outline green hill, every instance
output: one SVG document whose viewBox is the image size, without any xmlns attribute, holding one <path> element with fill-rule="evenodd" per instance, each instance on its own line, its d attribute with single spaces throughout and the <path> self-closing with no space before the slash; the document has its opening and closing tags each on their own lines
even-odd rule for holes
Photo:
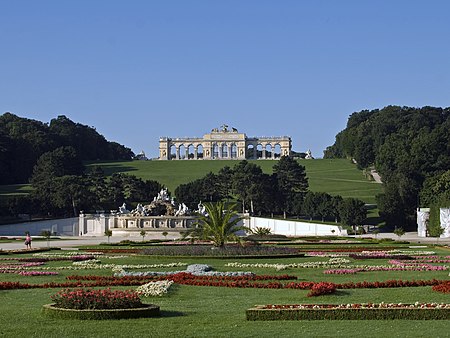
<svg viewBox="0 0 450 338">
<path fill-rule="evenodd" d="M 309 182 L 310 190 L 324 192 L 334 195 L 340 195 L 344 197 L 353 197 L 358 198 L 370 204 L 375 204 L 375 196 L 383 191 L 381 185 L 366 179 L 361 171 L 347 159 L 316 159 L 314 160 L 299 160 L 300 165 L 305 166 Z M 209 172 L 217 172 L 225 165 L 232 167 L 239 162 L 235 161 L 220 160 L 222 161 L 135 161 L 113 162 L 91 162 L 86 165 L 90 167 L 97 165 L 101 166 L 107 175 L 117 172 L 130 174 L 146 180 L 155 180 L 166 186 L 172 193 L 179 184 L 186 183 L 202 177 Z M 29 192 L 29 185 L 9 185 L 0 187 L 0 195 L 24 194 Z M 254 161 L 267 173 L 272 173 L 272 168 L 275 162 L 268 160 Z"/>
<path fill-rule="evenodd" d="M 361 199 L 370 204 L 375 203 L 375 195 L 381 192 L 381 185 L 366 179 L 361 170 L 358 170 L 355 165 L 348 160 L 344 159 L 316 159 L 314 160 L 299 160 L 300 165 L 305 166 L 311 191 L 327 192 L 333 195 L 340 195 L 344 197 L 353 197 Z M 172 193 L 179 184 L 186 183 L 202 177 L 206 174 L 211 171 L 215 173 L 226 165 L 232 167 L 239 162 L 228 160 L 222 160 L 220 161 L 137 161 L 115 162 L 90 162 L 88 166 L 100 165 L 108 176 L 116 172 L 128 173 L 147 180 L 155 180 L 166 186 Z M 272 168 L 275 162 L 268 160 L 253 161 L 258 164 L 267 173 L 272 173 Z"/>
</svg>

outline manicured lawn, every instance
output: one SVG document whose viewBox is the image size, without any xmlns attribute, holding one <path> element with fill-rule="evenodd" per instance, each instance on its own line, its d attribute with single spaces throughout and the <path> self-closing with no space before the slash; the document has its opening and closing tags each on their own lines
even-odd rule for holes
<svg viewBox="0 0 450 338">
<path fill-rule="evenodd" d="M 296 337 L 384 337 L 445 337 L 450 329 L 450 324 L 446 320 L 426 321 L 406 320 L 384 321 L 287 321 L 251 322 L 245 320 L 245 310 L 257 304 L 340 303 L 382 302 L 390 303 L 439 302 L 448 302 L 450 296 L 432 291 L 431 287 L 417 287 L 382 289 L 352 289 L 338 290 L 337 294 L 317 297 L 306 297 L 308 290 L 274 289 L 247 289 L 197 286 L 175 285 L 167 296 L 144 298 L 144 302 L 158 304 L 161 308 L 162 316 L 158 318 L 98 321 L 84 321 L 49 319 L 41 315 L 42 304 L 50 303 L 50 296 L 61 289 L 47 289 L 9 290 L 0 291 L 0 336 L 10 337 L 21 336 L 25 333 L 30 337 L 235 337 Z M 129 255 L 128 257 L 112 259 L 100 258 L 103 264 L 164 264 L 174 262 L 209 264 L 219 271 L 251 271 L 255 273 L 273 275 L 286 274 L 298 276 L 298 281 L 328 281 L 336 283 L 366 281 L 385 281 L 394 279 L 411 280 L 449 279 L 448 271 L 418 271 L 364 272 L 353 275 L 325 275 L 322 268 L 294 268 L 280 271 L 270 268 L 247 268 L 239 269 L 224 266 L 229 262 L 254 263 L 296 263 L 329 260 L 322 257 L 243 259 L 181 258 L 138 256 Z M 11 274 L 0 274 L 0 281 L 18 281 L 25 283 L 63 282 L 68 275 L 96 275 L 111 276 L 111 269 L 99 269 L 97 270 L 57 270 L 60 274 L 56 276 L 28 277 Z M 369 260 L 352 260 L 351 264 L 387 265 L 387 259 L 371 259 Z M 450 251 L 437 248 L 430 247 L 422 249 L 410 249 L 415 251 L 419 250 L 434 251 L 442 257 L 450 255 Z M 72 266 L 71 262 L 58 261 L 45 263 L 49 267 Z M 162 268 L 141 270 L 161 271 L 180 270 L 185 268 Z M 309 245 L 310 250 L 320 250 L 328 246 L 322 245 Z M 133 289 L 136 287 L 122 287 L 122 289 Z M 19 255 L 25 257 L 31 255 Z"/>
<path fill-rule="evenodd" d="M 375 196 L 381 192 L 381 185 L 370 181 L 366 179 L 361 171 L 357 169 L 355 165 L 348 160 L 344 159 L 318 159 L 314 160 L 299 160 L 299 164 L 305 166 L 308 179 L 309 179 L 310 191 L 327 192 L 333 195 L 340 195 L 344 197 L 353 197 L 362 199 L 367 203 L 375 204 Z M 232 167 L 239 162 L 236 161 L 225 160 L 221 161 L 141 161 L 119 162 L 105 162 L 91 163 L 87 166 L 100 165 L 108 176 L 116 172 L 123 172 L 131 174 L 141 178 L 155 180 L 166 186 L 172 193 L 179 184 L 187 183 L 202 177 L 209 172 L 217 173 L 222 167 L 227 166 Z M 276 161 L 266 160 L 261 160 L 257 161 L 249 161 L 257 164 L 267 173 L 272 173 L 272 168 Z"/>
<path fill-rule="evenodd" d="M 320 192 L 327 192 L 333 195 L 340 195 L 344 197 L 353 197 L 361 199 L 367 203 L 374 204 L 376 195 L 382 192 L 382 186 L 366 179 L 361 171 L 347 159 L 317 159 L 315 160 L 299 160 L 300 165 L 305 166 L 309 182 L 310 190 Z M 212 161 L 158 161 L 102 162 L 88 163 L 88 168 L 97 165 L 101 166 L 107 175 L 120 172 L 130 174 L 146 180 L 156 180 L 165 186 L 173 193 L 177 186 L 205 176 L 209 172 L 217 173 L 224 166 L 232 167 L 239 162 L 230 160 Z M 0 186 L 0 195 L 21 195 L 29 193 L 31 189 L 30 185 L 23 184 L 19 185 L 6 185 Z M 250 161 L 257 164 L 267 173 L 272 173 L 272 168 L 276 161 L 268 160 Z"/>
</svg>

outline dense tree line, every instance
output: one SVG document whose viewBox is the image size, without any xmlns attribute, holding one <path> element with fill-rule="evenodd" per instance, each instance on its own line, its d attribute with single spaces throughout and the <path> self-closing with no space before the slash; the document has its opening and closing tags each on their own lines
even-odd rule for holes
<svg viewBox="0 0 450 338">
<path fill-rule="evenodd" d="M 290 157 L 283 157 L 274 165 L 272 174 L 265 174 L 258 165 L 245 161 L 238 162 L 233 168 L 225 166 L 217 174 L 209 173 L 202 178 L 189 183 L 178 186 L 175 192 L 177 201 L 185 203 L 192 210 L 196 210 L 199 202 L 222 202 L 238 200 L 243 210 L 254 215 L 282 215 L 301 216 L 324 221 L 340 221 L 350 226 L 360 225 L 366 217 L 366 210 L 362 201 L 308 191 L 308 181 L 304 167 Z M 71 147 L 61 147 L 52 151 L 44 153 L 37 161 L 30 181 L 33 189 L 32 194 L 0 201 L 2 215 L 17 215 L 21 213 L 52 217 L 60 217 L 77 216 L 81 210 L 88 212 L 116 209 L 125 202 L 129 208 L 134 208 L 139 203 L 149 203 L 163 187 L 159 182 L 149 180 L 145 181 L 130 175 L 115 173 L 107 178 L 100 166 L 96 166 L 86 172 L 76 151 Z"/>
<path fill-rule="evenodd" d="M 93 128 L 88 126 L 73 122 L 65 116 L 58 116 L 47 124 L 39 121 L 20 117 L 10 113 L 4 113 L 0 118 L 0 184 L 28 183 L 34 167 L 41 155 L 62 147 L 71 147 L 82 161 L 93 160 L 130 160 L 134 155 L 131 150 L 115 142 L 108 141 Z"/>
<path fill-rule="evenodd" d="M 274 166 L 272 174 L 263 173 L 262 169 L 257 165 L 244 160 L 238 163 L 232 168 L 227 166 L 223 168 L 216 174 L 210 173 L 203 177 L 189 183 L 178 186 L 175 192 L 177 200 L 183 202 L 192 209 L 196 209 L 198 202 L 217 202 L 227 200 L 236 199 L 242 204 L 242 210 L 254 215 L 270 216 L 276 215 L 305 216 L 311 220 L 314 220 L 341 222 L 350 226 L 361 225 L 366 218 L 367 212 L 363 201 L 351 198 L 345 200 L 340 196 L 332 196 L 326 193 L 314 192 L 309 191 L 305 168 L 292 158 L 283 156 Z"/>
<path fill-rule="evenodd" d="M 420 196 L 427 196 L 427 190 L 433 180 L 448 179 L 447 175 L 442 179 L 442 174 L 450 168 L 450 108 L 441 108 L 429 107 L 417 108 L 393 106 L 389 106 L 379 110 L 366 110 L 352 114 L 349 118 L 346 129 L 337 134 L 335 144 L 325 149 L 324 158 L 354 158 L 360 168 L 366 168 L 374 166 L 383 178 L 384 188 L 384 193 L 378 196 L 377 201 L 381 216 L 385 218 L 387 224 L 392 227 L 397 226 L 412 229 L 416 227 L 416 218 L 415 211 L 417 207 L 425 207 L 432 203 L 438 203 L 437 198 L 420 200 Z"/>
<path fill-rule="evenodd" d="M 163 187 L 160 183 L 150 180 L 143 180 L 134 176 L 120 173 L 115 173 L 108 178 L 99 166 L 94 167 L 84 174 L 81 163 L 70 146 L 42 155 L 34 169 L 31 184 L 34 190 L 29 195 L 9 198 L 0 200 L 0 216 L 16 216 L 20 214 L 26 214 L 49 217 L 77 217 L 80 211 L 91 212 L 116 210 L 125 202 L 129 208 L 133 208 L 139 203 L 146 203 L 151 201 Z"/>
</svg>

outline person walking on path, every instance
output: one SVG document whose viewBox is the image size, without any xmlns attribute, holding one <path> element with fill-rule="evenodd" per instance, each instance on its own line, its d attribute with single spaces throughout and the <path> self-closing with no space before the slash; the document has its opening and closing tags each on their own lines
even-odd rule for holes
<svg viewBox="0 0 450 338">
<path fill-rule="evenodd" d="M 25 244 L 27 249 L 31 249 L 32 238 L 31 237 L 29 232 L 27 232 L 26 235 L 25 243 L 23 244 Z"/>
</svg>

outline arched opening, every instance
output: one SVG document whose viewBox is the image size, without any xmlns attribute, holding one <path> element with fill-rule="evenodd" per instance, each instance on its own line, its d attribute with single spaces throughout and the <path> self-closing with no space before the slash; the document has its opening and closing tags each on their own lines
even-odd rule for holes
<svg viewBox="0 0 450 338">
<path fill-rule="evenodd" d="M 277 143 L 274 147 L 273 152 L 274 158 L 279 159 L 281 156 L 281 146 L 278 144 Z"/>
<path fill-rule="evenodd" d="M 219 147 L 216 143 L 214 144 L 213 145 L 213 152 L 212 157 L 214 158 L 218 158 L 219 156 Z"/>
<path fill-rule="evenodd" d="M 267 144 L 265 148 L 265 158 L 272 158 L 272 148 L 271 144 Z"/>
<path fill-rule="evenodd" d="M 231 146 L 231 158 L 237 158 L 237 148 L 236 144 L 233 143 Z"/>
<path fill-rule="evenodd" d="M 187 149 L 188 151 L 188 159 L 194 159 L 195 148 L 194 147 L 192 144 L 190 144 Z"/>
<path fill-rule="evenodd" d="M 255 149 L 253 144 L 249 144 L 246 150 L 246 158 L 249 159 L 254 159 L 255 157 L 255 152 L 254 154 Z"/>
<path fill-rule="evenodd" d="M 199 144 L 197 147 L 197 156 L 198 160 L 199 158 L 203 158 L 204 157 L 203 150 L 203 145 Z"/>
<path fill-rule="evenodd" d="M 170 154 L 169 159 L 176 159 L 176 146 L 172 144 L 170 147 Z"/>
<path fill-rule="evenodd" d="M 261 159 L 263 156 L 263 146 L 260 144 L 258 144 L 256 150 L 257 148 L 257 159 Z"/>
<path fill-rule="evenodd" d="M 227 144 L 223 143 L 221 149 L 222 147 L 222 158 L 228 158 L 228 148 Z"/>
<path fill-rule="evenodd" d="M 186 147 L 184 145 L 180 145 L 179 148 L 179 159 L 186 159 Z"/>
</svg>

